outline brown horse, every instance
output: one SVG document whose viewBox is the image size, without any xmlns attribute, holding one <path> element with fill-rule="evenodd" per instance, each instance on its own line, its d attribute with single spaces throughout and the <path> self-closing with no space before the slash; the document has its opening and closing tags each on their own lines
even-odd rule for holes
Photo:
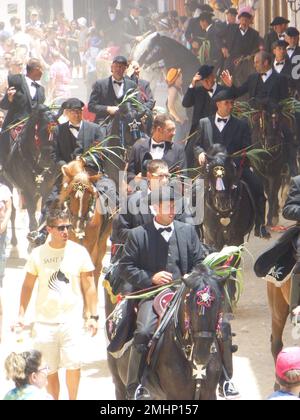
<svg viewBox="0 0 300 420">
<path fill-rule="evenodd" d="M 112 221 L 110 217 L 106 215 L 101 202 L 101 198 L 93 183 L 99 180 L 102 175 L 91 175 L 84 169 L 84 164 L 81 160 L 77 160 L 70 163 L 62 168 L 63 174 L 63 186 L 60 194 L 59 203 L 61 207 L 67 208 L 70 214 L 73 229 L 70 234 L 70 239 L 84 246 L 89 253 L 95 266 L 95 279 L 97 285 L 102 269 L 102 261 L 106 252 L 106 245 L 111 231 Z"/>
<path fill-rule="evenodd" d="M 268 282 L 267 287 L 268 299 L 271 312 L 272 320 L 271 350 L 275 361 L 277 360 L 277 357 L 283 347 L 283 342 L 282 337 L 284 329 L 289 313 L 290 294 L 291 284 L 291 279 L 283 284 L 281 288 L 276 287 L 272 282 Z"/>
</svg>

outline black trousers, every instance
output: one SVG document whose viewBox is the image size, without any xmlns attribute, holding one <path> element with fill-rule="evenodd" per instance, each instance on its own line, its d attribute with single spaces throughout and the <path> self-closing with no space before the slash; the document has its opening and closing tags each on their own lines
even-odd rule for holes
<svg viewBox="0 0 300 420">
<path fill-rule="evenodd" d="M 138 310 L 137 319 L 137 326 L 136 330 L 134 334 L 134 340 L 133 345 L 135 345 L 137 349 L 141 352 L 145 351 L 149 342 L 151 339 L 156 329 L 157 325 L 158 317 L 153 308 L 153 299 L 148 300 L 144 300 L 140 302 Z"/>
<path fill-rule="evenodd" d="M 254 202 L 256 209 L 256 226 L 265 225 L 266 202 L 266 198 L 264 192 L 264 188 L 262 180 L 253 172 L 248 167 L 244 169 L 242 175 L 242 180 L 247 183 L 248 186 L 253 197 Z"/>
</svg>

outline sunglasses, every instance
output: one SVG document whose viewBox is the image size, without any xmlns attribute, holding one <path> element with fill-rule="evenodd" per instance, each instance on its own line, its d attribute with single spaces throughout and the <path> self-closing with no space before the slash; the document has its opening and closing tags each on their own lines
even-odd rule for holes
<svg viewBox="0 0 300 420">
<path fill-rule="evenodd" d="M 55 228 L 60 232 L 62 232 L 66 230 L 66 229 L 69 230 L 72 228 L 72 225 L 70 224 L 66 225 L 54 226 L 50 226 L 51 228 Z"/>
</svg>

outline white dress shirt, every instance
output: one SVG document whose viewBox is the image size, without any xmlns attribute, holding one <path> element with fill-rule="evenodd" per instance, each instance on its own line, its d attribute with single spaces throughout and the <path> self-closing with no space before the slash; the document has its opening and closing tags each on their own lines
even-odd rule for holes
<svg viewBox="0 0 300 420">
<path fill-rule="evenodd" d="M 245 32 L 241 27 L 239 28 L 242 35 L 243 36 L 245 36 L 248 31 L 248 28 Z"/>
<path fill-rule="evenodd" d="M 230 115 L 226 117 L 222 117 L 217 113 L 216 112 L 215 123 L 220 132 L 222 132 L 223 131 L 225 127 L 228 123 L 230 119 Z M 226 121 L 227 122 L 223 121 L 218 122 L 218 121 L 219 118 L 223 120 L 228 120 Z"/>
<path fill-rule="evenodd" d="M 79 132 L 80 130 L 82 125 L 82 121 L 78 126 L 74 124 L 71 124 L 69 121 L 69 127 L 69 128 L 71 132 L 74 136 L 76 138 L 78 138 L 79 134 Z M 78 127 L 79 129 L 79 130 L 76 130 L 75 128 L 71 128 L 70 126 L 73 125 L 74 127 Z"/>
<path fill-rule="evenodd" d="M 25 75 L 25 79 L 29 89 L 30 93 L 32 99 L 34 99 L 36 95 L 36 92 L 37 88 L 33 85 L 31 85 L 35 83 L 39 84 L 28 77 L 26 76 Z"/>
<path fill-rule="evenodd" d="M 169 241 L 173 234 L 174 230 L 174 223 L 171 224 L 167 226 L 160 225 L 159 222 L 158 224 L 154 218 L 154 225 L 157 230 L 162 229 L 166 229 L 171 228 L 171 231 L 169 232 L 165 231 L 161 233 L 162 237 L 164 238 L 166 242 L 170 242 Z"/>
<path fill-rule="evenodd" d="M 112 81 L 113 87 L 115 94 L 118 99 L 124 96 L 124 79 L 121 81 L 116 81 L 112 76 Z M 121 85 L 117 84 L 119 83 L 121 82 L 123 83 Z M 118 83 L 114 83 L 114 82 L 118 82 Z"/>
<path fill-rule="evenodd" d="M 266 74 L 261 76 L 264 83 L 267 81 L 272 74 L 273 73 L 273 69 L 271 68 L 270 70 L 266 72 Z"/>
<path fill-rule="evenodd" d="M 208 91 L 209 96 L 212 98 L 214 95 L 217 89 L 217 83 L 215 83 L 211 90 L 213 91 L 211 92 L 212 91 Z"/>
<path fill-rule="evenodd" d="M 277 61 L 275 59 L 274 64 L 274 68 L 276 71 L 276 72 L 280 74 L 281 73 L 283 68 L 285 64 L 285 60 L 284 60 L 281 62 L 279 63 L 284 63 L 279 65 Z"/>
<path fill-rule="evenodd" d="M 159 160 L 163 159 L 165 148 L 165 144 L 163 143 L 159 143 L 155 142 L 152 138 L 151 143 L 151 145 L 150 152 L 153 158 L 153 160 L 159 159 Z M 163 147 L 153 147 L 153 145 L 163 145 Z"/>
<path fill-rule="evenodd" d="M 294 53 L 296 48 L 290 47 L 287 48 L 287 53 L 289 57 L 290 59 Z"/>
</svg>

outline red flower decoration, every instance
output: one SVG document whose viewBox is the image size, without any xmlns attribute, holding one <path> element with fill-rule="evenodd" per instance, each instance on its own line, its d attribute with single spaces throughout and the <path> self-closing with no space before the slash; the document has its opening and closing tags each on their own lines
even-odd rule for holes
<svg viewBox="0 0 300 420">
<path fill-rule="evenodd" d="M 197 296 L 198 300 L 197 301 L 197 305 L 208 309 L 211 308 L 213 301 L 214 303 L 215 297 L 212 292 L 210 287 L 208 285 L 204 290 L 197 292 Z"/>
</svg>

